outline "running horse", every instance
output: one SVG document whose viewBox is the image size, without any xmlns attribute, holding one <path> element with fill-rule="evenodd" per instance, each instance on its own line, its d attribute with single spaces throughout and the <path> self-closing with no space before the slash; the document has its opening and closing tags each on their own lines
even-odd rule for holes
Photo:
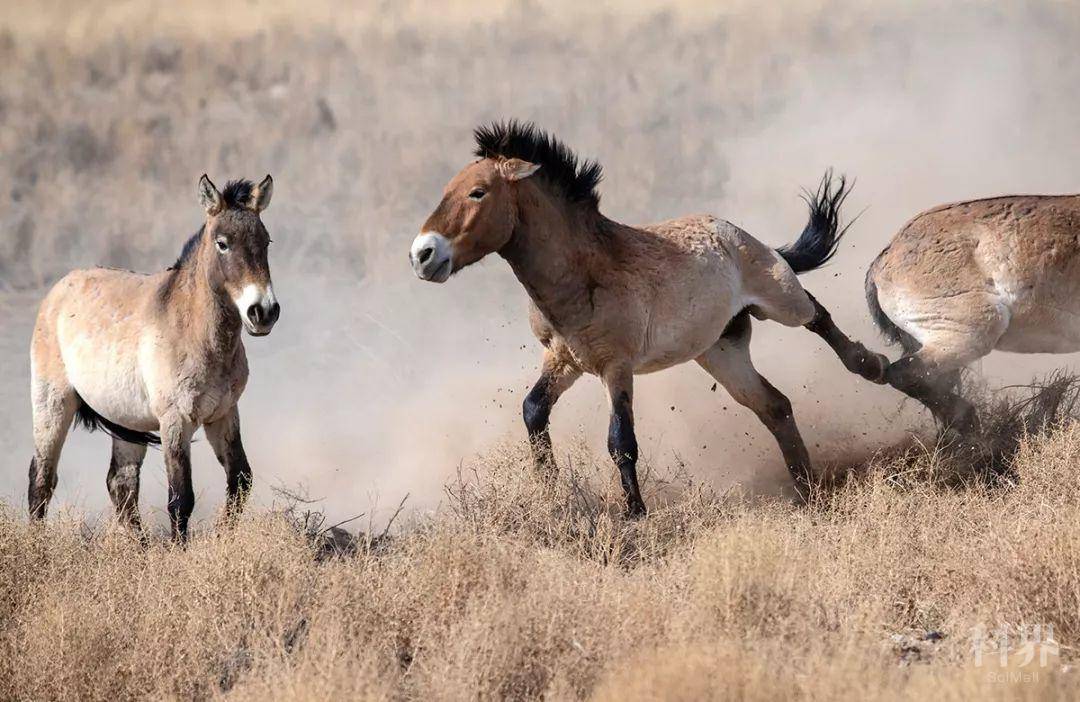
<svg viewBox="0 0 1080 702">
<path fill-rule="evenodd" d="M 58 459 L 73 419 L 88 430 L 101 429 L 112 436 L 112 456 L 106 484 L 119 519 L 139 529 L 138 495 L 141 466 L 148 444 L 162 445 L 168 482 L 168 512 L 174 539 L 184 541 L 194 504 L 190 460 L 191 435 L 201 426 L 227 475 L 227 515 L 240 513 L 253 475 L 241 441 L 237 403 L 247 383 L 248 367 L 240 329 L 258 337 L 269 334 L 281 311 L 273 291 L 268 262 L 270 238 L 259 216 L 271 200 L 273 183 L 269 175 L 256 186 L 247 180 L 230 181 L 221 193 L 204 174 L 198 184 L 199 199 L 206 212 L 205 224 L 184 246 L 178 261 L 164 272 L 147 275 L 105 268 L 74 270 L 59 281 L 45 297 L 36 320 L 31 347 L 31 392 L 35 452 L 29 468 L 28 502 L 32 519 L 43 519 L 56 485 Z"/>
<path fill-rule="evenodd" d="M 554 403 L 585 372 L 599 377 L 607 391 L 610 411 L 608 449 L 620 473 L 629 517 L 646 514 L 635 471 L 638 454 L 632 407 L 634 376 L 695 360 L 741 404 L 753 410 L 775 437 L 801 497 L 809 495 L 813 473 L 808 453 L 795 422 L 790 401 L 755 370 L 749 352 L 751 317 L 807 328 L 824 338 L 851 371 L 879 383 L 888 365 L 885 358 L 848 339 L 833 323 L 828 312 L 800 284 L 796 275 L 819 267 L 833 256 L 844 230 L 839 228 L 839 209 L 848 192 L 843 178 L 835 188 L 828 172 L 815 193 L 809 194 L 810 220 L 794 244 L 774 251 L 733 224 L 709 215 L 690 216 L 644 227 L 627 226 L 605 217 L 598 208 L 601 167 L 595 161 L 580 162 L 569 148 L 533 125 L 511 121 L 475 129 L 476 159 L 450 180 L 441 200 L 411 245 L 410 261 L 418 278 L 438 283 L 494 251 L 505 259 L 531 298 L 530 320 L 533 332 L 545 348 L 540 377 L 523 402 L 523 413 L 536 465 L 542 475 L 555 469 L 547 421 Z"/>
<path fill-rule="evenodd" d="M 1023 353 L 1067 353 L 1080 350 L 1080 195 L 1028 195 L 998 197 L 944 205 L 921 213 L 907 223 L 869 267 L 864 284 L 871 315 L 888 342 L 901 344 L 904 355 L 887 369 L 886 382 L 924 404 L 939 423 L 964 435 L 978 428 L 980 422 L 972 404 L 955 392 L 962 368 L 996 350 Z"/>
</svg>

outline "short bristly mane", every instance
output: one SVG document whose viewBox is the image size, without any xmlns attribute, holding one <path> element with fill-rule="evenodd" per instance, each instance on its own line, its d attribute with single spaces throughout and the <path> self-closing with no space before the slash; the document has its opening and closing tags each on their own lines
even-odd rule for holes
<svg viewBox="0 0 1080 702">
<path fill-rule="evenodd" d="M 504 123 L 496 122 L 478 127 L 474 131 L 476 146 L 475 155 L 481 158 L 517 158 L 539 165 L 540 169 L 536 174 L 559 189 L 568 200 L 598 206 L 600 197 L 596 189 L 602 177 L 602 168 L 598 162 L 591 160 L 580 161 L 571 149 L 530 122 L 525 123 L 513 120 Z"/>
<path fill-rule="evenodd" d="M 222 192 L 222 197 L 225 208 L 239 209 L 248 207 L 254 186 L 251 181 L 244 179 L 236 179 L 228 182 Z M 199 242 L 205 230 L 204 224 L 197 232 L 186 241 L 178 258 L 167 270 L 179 270 L 196 255 Z"/>
<path fill-rule="evenodd" d="M 243 179 L 229 181 L 222 192 L 222 197 L 226 208 L 244 208 L 248 206 L 254 185 L 250 180 Z"/>
</svg>

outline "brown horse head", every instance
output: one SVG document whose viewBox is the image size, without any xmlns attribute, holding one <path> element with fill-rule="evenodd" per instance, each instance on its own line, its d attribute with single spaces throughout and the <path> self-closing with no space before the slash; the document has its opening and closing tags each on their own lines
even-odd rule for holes
<svg viewBox="0 0 1080 702">
<path fill-rule="evenodd" d="M 280 314 L 280 308 L 273 291 L 268 261 L 269 235 L 259 215 L 270 203 L 274 183 L 269 175 L 257 186 L 246 180 L 230 181 L 221 193 L 204 173 L 199 182 L 199 197 L 207 215 L 199 254 L 205 263 L 210 286 L 216 293 L 224 295 L 236 305 L 243 325 L 253 336 L 263 336 L 270 333 Z"/>
<path fill-rule="evenodd" d="M 440 203 L 429 217 L 411 246 L 410 261 L 417 276 L 421 279 L 439 283 L 447 281 L 450 275 L 500 249 L 509 242 L 520 219 L 518 201 L 526 191 L 525 180 L 537 172 L 541 179 L 558 190 L 569 201 L 597 204 L 595 187 L 600 178 L 600 165 L 587 161 L 579 166 L 576 158 L 566 147 L 531 124 L 512 122 L 477 128 L 475 132 L 477 160 L 465 167 L 447 185 Z"/>
</svg>

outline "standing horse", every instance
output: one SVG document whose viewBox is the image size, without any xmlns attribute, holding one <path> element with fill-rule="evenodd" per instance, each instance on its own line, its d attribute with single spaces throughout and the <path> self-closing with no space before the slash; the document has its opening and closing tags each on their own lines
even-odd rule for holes
<svg viewBox="0 0 1080 702">
<path fill-rule="evenodd" d="M 174 539 L 184 540 L 194 503 L 190 463 L 190 441 L 200 425 L 227 474 L 228 513 L 239 513 L 251 484 L 251 470 L 241 442 L 237 404 L 249 377 L 241 327 L 256 337 L 269 334 L 281 311 L 272 289 L 267 253 L 270 239 L 259 215 L 270 203 L 273 183 L 269 175 L 257 187 L 248 181 L 232 181 L 221 193 L 204 174 L 197 190 L 207 218 L 202 228 L 186 243 L 177 262 L 167 270 L 151 275 L 101 268 L 73 271 L 58 282 L 43 300 L 34 329 L 31 352 L 31 390 L 35 455 L 30 464 L 28 498 L 31 518 L 43 519 L 56 484 L 58 458 L 73 418 L 90 431 L 100 427 L 114 438 L 106 486 L 120 519 L 138 528 L 139 475 L 147 444 L 160 444 L 164 452 L 168 486 L 168 510 Z"/>
<path fill-rule="evenodd" d="M 809 456 L 792 415 L 791 402 L 756 371 L 749 356 L 750 316 L 792 326 L 805 326 L 825 339 L 851 371 L 879 382 L 887 361 L 844 336 L 834 325 L 827 311 L 800 286 L 795 274 L 817 268 L 832 257 L 839 241 L 838 211 L 847 193 L 843 180 L 834 192 L 828 174 L 809 201 L 811 219 L 795 244 L 775 251 L 730 223 L 711 216 L 690 216 L 638 229 L 615 222 L 600 214 L 596 189 L 602 170 L 596 162 L 580 162 L 567 147 L 531 124 L 509 123 L 476 129 L 477 159 L 449 181 L 442 199 L 411 245 L 410 260 L 418 278 L 439 283 L 493 251 L 505 258 L 532 300 L 530 326 L 545 348 L 540 378 L 524 400 L 523 412 L 536 465 L 543 472 L 554 468 L 548 425 L 550 410 L 561 395 L 585 372 L 598 376 L 606 387 L 610 410 L 608 449 L 619 471 L 630 517 L 645 514 L 636 474 L 638 448 L 633 427 L 633 376 L 695 360 L 742 404 L 752 409 L 773 434 L 801 495 L 809 493 L 812 474 Z"/>
<path fill-rule="evenodd" d="M 926 211 L 908 222 L 869 267 L 864 285 L 872 317 L 889 342 L 901 344 L 905 355 L 889 367 L 885 378 L 890 385 L 923 403 L 939 422 L 964 434 L 979 425 L 973 406 L 954 392 L 962 368 L 996 349 L 1022 353 L 1065 353 L 1080 350 L 1080 195 L 1061 196 L 1007 196 L 945 205 Z"/>
</svg>

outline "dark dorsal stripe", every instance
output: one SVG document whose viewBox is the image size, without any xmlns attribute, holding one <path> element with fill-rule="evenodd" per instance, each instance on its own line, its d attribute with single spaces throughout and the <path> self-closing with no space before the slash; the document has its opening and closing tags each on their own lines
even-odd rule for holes
<svg viewBox="0 0 1080 702">
<path fill-rule="evenodd" d="M 574 202 L 581 202 L 596 206 L 599 202 L 599 194 L 596 189 L 602 178 L 602 166 L 594 160 L 580 161 L 570 148 L 530 122 L 523 123 L 513 120 L 508 122 L 495 122 L 477 127 L 474 131 L 476 146 L 475 155 L 482 158 L 517 158 L 542 166 L 537 174 L 559 189 L 566 198 Z"/>
</svg>

